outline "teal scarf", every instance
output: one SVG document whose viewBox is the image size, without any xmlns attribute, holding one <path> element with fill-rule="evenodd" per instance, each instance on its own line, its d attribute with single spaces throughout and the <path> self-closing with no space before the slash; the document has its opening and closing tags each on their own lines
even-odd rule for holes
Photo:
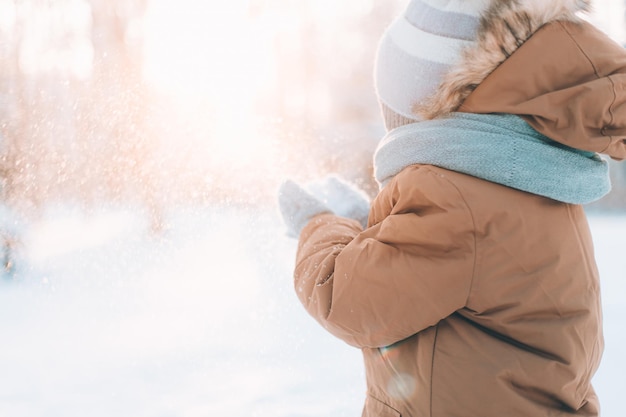
<svg viewBox="0 0 626 417">
<path fill-rule="evenodd" d="M 611 188 L 607 163 L 598 154 L 568 147 L 552 140 L 536 131 L 518 116 L 502 114 L 482 114 L 454 113 L 445 118 L 424 121 L 402 126 L 391 131 L 383 138 L 374 155 L 375 178 L 382 187 L 405 167 L 415 164 L 428 164 L 459 172 L 524 191 L 567 203 L 584 204 L 598 200 L 609 192 Z"/>
</svg>

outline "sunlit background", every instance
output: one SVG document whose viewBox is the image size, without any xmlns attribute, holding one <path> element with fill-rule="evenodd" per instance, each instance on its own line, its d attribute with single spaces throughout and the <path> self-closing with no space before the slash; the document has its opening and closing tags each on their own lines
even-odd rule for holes
<svg viewBox="0 0 626 417">
<path fill-rule="evenodd" d="M 372 84 L 372 67 L 377 41 L 384 29 L 405 3 L 401 1 L 348 0 L 344 1 L 246 0 L 212 1 L 181 0 L 0 0 L 0 98 L 4 115 L 0 127 L 4 200 L 21 210 L 37 210 L 45 201 L 70 198 L 88 204 L 103 200 L 140 200 L 156 217 L 164 204 L 231 199 L 266 203 L 278 181 L 287 176 L 307 178 L 328 170 L 338 172 L 373 191 L 370 169 L 371 152 L 382 132 Z M 594 17 L 616 40 L 624 41 L 623 5 L 620 0 L 598 2 Z"/>
<path fill-rule="evenodd" d="M 304 182 L 333 171 L 375 193 L 370 164 L 372 153 L 384 131 L 373 87 L 372 69 L 378 38 L 408 1 L 404 0 L 0 0 L 0 244 L 4 269 L 0 275 L 0 416 L 20 417 L 49 416 L 151 416 L 334 417 L 359 415 L 364 395 L 363 371 L 359 353 L 332 338 L 307 316 L 292 293 L 290 279 L 296 241 L 287 239 L 275 206 L 277 185 L 288 176 Z M 626 164 L 612 166 L 614 191 L 590 209 L 603 285 L 607 347 L 597 386 L 611 417 L 621 416 L 621 382 L 625 372 L 623 323 L 626 318 L 623 243 L 626 230 Z M 622 45 L 626 40 L 623 0 L 599 0 L 590 19 Z"/>
<path fill-rule="evenodd" d="M 0 87 L 3 115 L 1 127 L 2 165 L 5 200 L 21 210 L 37 210 L 45 201 L 70 198 L 88 204 L 103 200 L 138 199 L 156 214 L 164 204 L 230 199 L 263 202 L 280 179 L 286 176 L 311 176 L 320 171 L 340 171 L 369 187 L 369 157 L 381 131 L 370 73 L 377 39 L 403 2 L 250 0 L 208 1 L 180 0 L 0 0 Z"/>
</svg>

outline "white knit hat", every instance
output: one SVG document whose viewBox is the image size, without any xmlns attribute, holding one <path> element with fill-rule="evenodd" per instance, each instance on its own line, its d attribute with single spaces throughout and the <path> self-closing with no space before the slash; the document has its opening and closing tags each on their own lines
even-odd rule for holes
<svg viewBox="0 0 626 417">
<path fill-rule="evenodd" d="M 375 69 L 375 81 L 377 93 L 385 121 L 385 125 L 388 130 L 418 120 L 412 109 L 414 105 L 434 93 L 448 69 L 460 58 L 462 49 L 474 43 L 482 12 L 487 8 L 490 0 L 411 0 L 404 13 L 393 22 L 382 37 L 378 50 Z"/>
</svg>

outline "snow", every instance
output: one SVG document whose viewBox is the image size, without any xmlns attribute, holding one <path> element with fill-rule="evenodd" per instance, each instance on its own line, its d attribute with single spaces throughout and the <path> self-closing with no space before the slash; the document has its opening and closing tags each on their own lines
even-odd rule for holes
<svg viewBox="0 0 626 417">
<path fill-rule="evenodd" d="M 50 207 L 38 218 L 18 223 L 14 232 L 21 238 L 14 278 L 0 277 L 0 417 L 187 417 L 204 416 L 269 417 L 359 417 L 365 396 L 364 372 L 360 352 L 333 338 L 306 314 L 292 290 L 291 278 L 296 242 L 286 236 L 277 209 L 226 205 L 170 209 L 165 214 L 166 230 L 155 233 L 143 208 L 112 206 L 86 210 L 64 204 Z M 273 148 L 238 124 L 248 114 L 253 92 L 265 90 L 274 67 L 272 51 L 276 43 L 249 42 L 237 16 L 206 23 L 206 16 L 192 17 L 178 5 L 149 9 L 146 31 L 155 43 L 147 43 L 147 79 L 156 78 L 188 93 L 206 80 L 205 90 L 229 96 L 220 125 L 212 126 L 216 137 L 229 139 L 209 142 L 207 150 L 184 162 L 186 166 L 224 160 L 216 171 L 235 168 L 250 172 L 251 160 L 260 167 L 287 163 L 263 152 Z M 606 417 L 622 417 L 621 399 L 626 371 L 626 331 L 626 292 L 624 244 L 626 217 L 593 214 L 590 219 L 602 278 L 606 343 L 604 361 L 594 380 Z M 188 50 L 162 35 L 193 32 L 208 27 L 225 31 L 246 54 L 232 54 L 217 67 L 210 53 L 196 54 L 194 48 L 207 52 L 212 43 L 222 44 L 223 37 L 188 39 Z M 622 0 L 599 0 L 593 20 L 620 42 L 626 40 Z M 232 83 L 214 84 L 232 72 L 232 67 L 247 69 L 251 56 L 257 70 L 233 91 Z M 55 66 L 75 64 L 78 74 L 87 71 L 83 61 L 92 59 L 81 43 L 69 62 L 53 62 Z M 360 135 L 348 134 L 336 148 L 351 149 L 342 159 L 351 169 Z M 318 162 L 316 146 L 298 140 L 307 157 L 298 159 L 293 171 L 301 173 L 310 161 Z M 339 14 L 368 12 L 373 2 L 351 1 L 338 8 Z M 312 103 L 330 101 L 324 89 L 314 88 Z M 317 9 L 318 1 L 311 6 L 319 19 L 344 20 Z M 5 18 L 13 12 L 0 13 L 0 29 L 8 31 L 14 22 Z M 256 188 L 262 179 L 255 177 L 248 183 L 234 181 L 239 189 Z M 320 120 L 332 107 L 317 105 Z M 274 27 L 263 34 L 269 39 L 277 33 Z M 0 206 L 1 219 L 13 216 Z M 362 95 L 343 95 L 349 98 L 364 101 Z M 163 18 L 169 31 L 160 32 Z M 244 5 L 236 2 L 229 14 Z M 187 57 L 196 65 L 184 65 Z M 175 134 L 177 148 L 182 136 Z M 349 48 L 360 55 L 361 48 Z M 218 2 L 222 11 L 227 2 Z M 31 53 L 25 60 L 37 58 Z"/>
<path fill-rule="evenodd" d="M 292 292 L 291 275 L 296 242 L 286 237 L 276 209 L 219 206 L 171 210 L 166 216 L 168 227 L 161 235 L 153 235 L 140 209 L 109 207 L 88 213 L 65 207 L 52 208 L 25 229 L 16 279 L 0 281 L 0 417 L 81 416 L 151 416 L 334 417 L 360 415 L 365 387 L 360 353 L 330 336 L 308 317 Z M 606 341 L 604 362 L 594 381 L 607 417 L 621 417 L 620 389 L 626 371 L 624 321 L 626 317 L 623 241 L 626 230 L 626 217 L 590 216 L 603 283 Z"/>
<path fill-rule="evenodd" d="M 4 281 L 0 287 L 0 370 L 0 416 L 202 416 L 225 415 L 256 416 L 301 416 L 348 415 L 357 404 L 340 396 L 321 403 L 314 388 L 324 376 L 353 397 L 363 393 L 359 353 L 337 343 L 310 322 L 291 292 L 290 278 L 294 252 L 293 241 L 282 236 L 282 227 L 275 212 L 219 207 L 205 210 L 182 210 L 169 216 L 169 227 L 162 237 L 150 234 L 148 224 L 137 210 L 109 209 L 87 215 L 70 209 L 56 208 L 28 227 L 23 244 L 22 270 L 18 269 L 16 281 Z M 321 355 L 325 351 L 336 359 L 337 370 L 325 370 Z M 345 388 L 361 384 L 357 390 Z"/>
</svg>

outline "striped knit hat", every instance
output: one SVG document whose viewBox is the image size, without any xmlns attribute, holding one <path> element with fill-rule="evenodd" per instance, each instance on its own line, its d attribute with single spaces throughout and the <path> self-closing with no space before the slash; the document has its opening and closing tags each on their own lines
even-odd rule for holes
<svg viewBox="0 0 626 417">
<path fill-rule="evenodd" d="M 375 83 L 387 130 L 418 120 L 418 116 L 412 113 L 412 106 L 433 94 L 447 71 L 460 58 L 462 49 L 473 44 L 475 40 L 481 13 L 489 4 L 489 0 L 411 0 L 405 12 L 393 22 L 382 37 L 378 50 L 375 69 Z"/>
</svg>

